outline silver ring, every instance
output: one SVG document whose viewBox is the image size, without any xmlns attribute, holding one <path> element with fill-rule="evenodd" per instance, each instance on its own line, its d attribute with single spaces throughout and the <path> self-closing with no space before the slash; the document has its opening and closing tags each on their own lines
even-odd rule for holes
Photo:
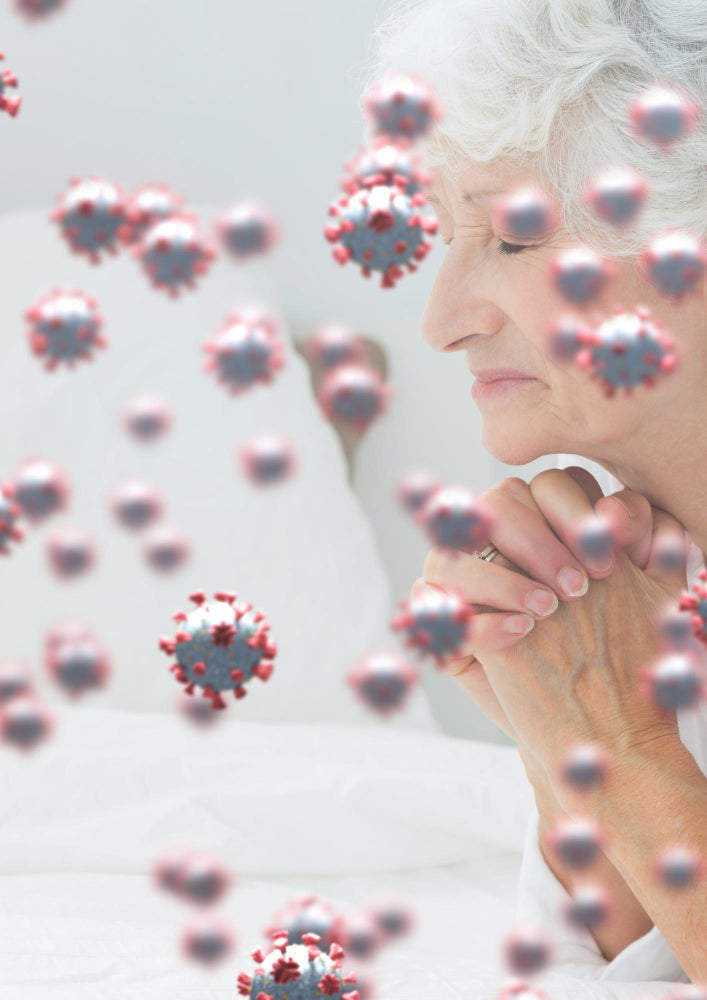
<svg viewBox="0 0 707 1000">
<path fill-rule="evenodd" d="M 480 551 L 476 550 L 472 553 L 472 557 L 482 559 L 486 561 L 492 561 L 495 555 L 499 553 L 500 550 L 492 544 L 490 544 Z"/>
</svg>

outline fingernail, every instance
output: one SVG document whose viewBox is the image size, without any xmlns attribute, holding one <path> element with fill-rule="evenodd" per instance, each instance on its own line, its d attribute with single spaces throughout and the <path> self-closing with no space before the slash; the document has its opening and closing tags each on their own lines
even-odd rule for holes
<svg viewBox="0 0 707 1000">
<path fill-rule="evenodd" d="M 536 614 L 544 616 L 556 610 L 558 606 L 558 599 L 555 593 L 551 591 L 539 588 L 532 590 L 526 599 L 526 607 Z"/>
<path fill-rule="evenodd" d="M 503 627 L 507 631 L 514 634 L 525 634 L 533 628 L 534 624 L 534 619 L 528 615 L 520 614 L 506 616 Z"/>
<path fill-rule="evenodd" d="M 616 495 L 612 495 L 607 498 L 616 502 L 620 504 L 630 519 L 634 519 L 635 515 L 623 500 L 622 500 Z"/>
<path fill-rule="evenodd" d="M 589 580 L 586 574 L 572 567 L 564 567 L 558 574 L 558 582 L 560 587 L 567 596 L 580 596 L 587 592 Z"/>
<path fill-rule="evenodd" d="M 614 563 L 613 553 L 612 555 L 599 558 L 585 558 L 584 561 L 586 566 L 591 570 L 595 572 L 602 572 L 608 570 Z"/>
</svg>

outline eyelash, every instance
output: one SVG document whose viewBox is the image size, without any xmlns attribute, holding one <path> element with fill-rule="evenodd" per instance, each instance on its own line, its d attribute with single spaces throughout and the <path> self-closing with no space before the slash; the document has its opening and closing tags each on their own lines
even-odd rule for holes
<svg viewBox="0 0 707 1000">
<path fill-rule="evenodd" d="M 529 248 L 525 245 L 517 245 L 508 243 L 500 238 L 499 243 L 497 248 L 497 252 L 508 255 L 512 255 L 520 253 L 523 250 Z M 452 243 L 450 239 L 449 241 L 445 241 L 445 245 L 448 246 Z"/>
</svg>

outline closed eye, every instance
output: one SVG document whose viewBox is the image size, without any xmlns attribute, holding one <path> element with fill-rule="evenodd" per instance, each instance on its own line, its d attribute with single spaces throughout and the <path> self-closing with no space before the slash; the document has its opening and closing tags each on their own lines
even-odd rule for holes
<svg viewBox="0 0 707 1000">
<path fill-rule="evenodd" d="M 517 245 L 508 243 L 500 238 L 497 252 L 505 254 L 517 254 L 528 248 L 526 245 Z M 443 241 L 446 246 L 450 246 L 452 242 L 452 238 Z"/>
</svg>

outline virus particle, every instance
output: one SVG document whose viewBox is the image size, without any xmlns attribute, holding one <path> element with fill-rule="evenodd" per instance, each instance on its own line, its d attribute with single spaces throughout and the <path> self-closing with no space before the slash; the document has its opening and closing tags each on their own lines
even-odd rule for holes
<svg viewBox="0 0 707 1000">
<path fill-rule="evenodd" d="M 385 718 L 395 711 L 403 709 L 408 698 L 419 679 L 417 671 L 407 663 L 405 659 L 395 652 L 380 650 L 376 650 L 361 658 L 347 676 L 347 680 L 363 704 L 374 712 Z"/>
<path fill-rule="evenodd" d="M 639 264 L 648 280 L 659 293 L 675 299 L 679 299 L 694 289 L 703 276 L 707 262 L 707 252 L 704 245 L 695 237 L 685 232 L 675 231 L 654 237 L 639 259 Z"/>
<path fill-rule="evenodd" d="M 306 342 L 306 348 L 310 359 L 320 370 L 329 371 L 341 364 L 348 363 L 363 363 L 365 358 L 365 351 L 363 339 L 350 327 L 342 323 L 332 323 L 321 324 Z"/>
<path fill-rule="evenodd" d="M 280 227 L 266 206 L 257 200 L 251 199 L 237 202 L 225 210 L 215 221 L 215 227 L 218 240 L 225 251 L 236 262 L 243 262 L 270 251 L 280 241 Z"/>
<path fill-rule="evenodd" d="M 578 353 L 591 335 L 589 328 L 573 317 L 563 316 L 552 325 L 548 338 L 548 349 L 552 357 L 560 364 L 567 364 L 574 361 Z"/>
<path fill-rule="evenodd" d="M 321 1000 L 324 996 L 336 1000 L 361 1000 L 358 991 L 348 989 L 349 984 L 355 983 L 355 974 L 344 975 L 341 970 L 341 963 L 346 953 L 336 942 L 330 946 L 328 954 L 320 950 L 317 944 L 321 938 L 315 934 L 306 934 L 302 944 L 288 944 L 287 932 L 273 934 L 274 949 L 267 955 L 260 949 L 253 952 L 252 957 L 257 964 L 252 973 L 241 972 L 238 977 L 238 994 L 254 1000 Z"/>
<path fill-rule="evenodd" d="M 621 387 L 629 396 L 637 385 L 654 386 L 658 377 L 673 372 L 678 362 L 675 342 L 650 315 L 647 309 L 637 308 L 631 312 L 618 309 L 594 330 L 581 333 L 582 347 L 575 357 L 575 363 L 600 384 L 607 398 L 612 398 Z"/>
<path fill-rule="evenodd" d="M 576 746 L 570 749 L 564 757 L 560 765 L 559 772 L 560 778 L 568 785 L 577 791 L 582 792 L 596 788 L 604 782 L 607 773 L 608 761 L 603 751 L 599 748 L 590 744 Z"/>
<path fill-rule="evenodd" d="M 446 591 L 428 586 L 415 597 L 400 600 L 401 611 L 391 622 L 391 629 L 405 633 L 405 646 L 417 649 L 420 654 L 430 654 L 440 664 L 444 658 L 456 654 L 470 637 L 474 609 L 464 599 L 462 594 L 455 591 Z"/>
<path fill-rule="evenodd" d="M 597 516 L 590 516 L 574 526 L 574 541 L 580 551 L 580 557 L 591 562 L 608 560 L 612 556 L 615 540 L 611 527 L 605 520 Z"/>
<path fill-rule="evenodd" d="M 658 634 L 665 649 L 672 652 L 683 651 L 700 647 L 693 626 L 693 617 L 676 607 L 669 607 L 659 615 L 656 623 Z"/>
<path fill-rule="evenodd" d="M 95 299 L 80 290 L 54 290 L 39 300 L 25 312 L 25 318 L 28 324 L 27 334 L 32 352 L 36 356 L 43 358 L 45 370 L 52 371 L 60 364 L 65 364 L 71 369 L 77 361 L 91 361 L 93 350 L 107 347 L 107 340 L 101 332 L 103 321 Z"/>
<path fill-rule="evenodd" d="M 28 752 L 49 737 L 54 727 L 54 717 L 50 710 L 34 697 L 30 695 L 19 696 L 0 706 L 0 741 L 13 746 L 22 751 Z"/>
<path fill-rule="evenodd" d="M 18 83 L 18 78 L 10 69 L 0 70 L 0 110 L 8 113 L 11 117 L 15 117 L 19 112 L 22 101 L 22 97 L 18 95 L 11 95 L 6 92 L 9 88 L 16 88 Z M 0 60 L 4 60 L 4 55 L 0 54 Z"/>
<path fill-rule="evenodd" d="M 273 433 L 263 432 L 246 441 L 239 450 L 240 465 L 245 475 L 257 486 L 266 486 L 280 483 L 295 475 L 297 464 L 292 444 L 284 435 Z"/>
<path fill-rule="evenodd" d="M 220 901 L 232 884 L 232 877 L 222 864 L 212 857 L 197 851 L 179 848 L 167 852 L 159 859 L 154 867 L 153 872 L 157 884 L 187 901 L 201 906 L 212 905 Z"/>
<path fill-rule="evenodd" d="M 162 514 L 164 506 L 162 498 L 150 484 L 135 480 L 123 484 L 115 493 L 112 500 L 112 510 L 119 523 L 130 530 L 139 531 L 151 524 Z"/>
<path fill-rule="evenodd" d="M 364 277 L 369 277 L 373 271 L 381 272 L 381 288 L 392 288 L 405 273 L 404 266 L 411 272 L 417 270 L 417 262 L 422 261 L 433 245 L 425 236 L 436 233 L 438 225 L 436 218 L 422 216 L 418 208 L 425 196 L 419 192 L 411 198 L 398 187 L 379 185 L 368 189 L 360 190 L 351 195 L 343 194 L 329 206 L 329 215 L 337 220 L 325 226 L 324 235 L 329 242 L 339 244 L 332 250 L 332 257 L 342 266 L 351 260 L 360 266 Z"/>
<path fill-rule="evenodd" d="M 658 85 L 645 88 L 632 103 L 629 110 L 630 120 L 636 138 L 647 140 L 665 153 L 696 130 L 699 114 L 699 106 L 686 96 L 669 87 Z"/>
<path fill-rule="evenodd" d="M 494 525 L 494 518 L 481 496 L 463 486 L 445 485 L 434 491 L 427 501 L 415 515 L 415 519 L 423 528 L 433 544 L 450 549 L 479 549 L 488 543 L 488 535 Z"/>
<path fill-rule="evenodd" d="M 635 222 L 646 201 L 648 194 L 648 186 L 644 178 L 635 170 L 625 167 L 620 167 L 604 171 L 595 177 L 583 195 L 583 201 L 590 209 L 597 219 L 619 228 L 625 227 Z"/>
<path fill-rule="evenodd" d="M 79 643 L 83 641 L 90 641 L 92 638 L 92 632 L 85 624 L 72 621 L 66 621 L 48 628 L 45 634 L 45 649 L 48 653 L 59 649 L 63 643 Z"/>
<path fill-rule="evenodd" d="M 675 572 L 680 571 L 684 573 L 687 560 L 687 547 L 684 533 L 662 538 L 662 539 L 654 544 L 653 554 L 659 569 L 663 572 Z"/>
<path fill-rule="evenodd" d="M 11 550 L 10 546 L 13 542 L 17 543 L 24 538 L 24 532 L 18 523 L 22 512 L 20 506 L 14 498 L 14 492 L 11 486 L 0 484 L 0 555 L 9 555 Z"/>
<path fill-rule="evenodd" d="M 426 190 L 431 180 L 430 174 L 423 167 L 421 158 L 406 143 L 392 142 L 383 136 L 363 148 L 345 166 L 346 172 L 341 185 L 342 189 L 350 195 L 363 188 L 369 188 L 380 185 L 395 186 L 411 197 Z"/>
<path fill-rule="evenodd" d="M 201 729 L 211 728 L 223 717 L 212 710 L 211 703 L 209 699 L 199 694 L 189 696 L 181 690 L 175 700 L 175 708 L 179 715 L 191 725 Z"/>
<path fill-rule="evenodd" d="M 181 939 L 182 952 L 186 957 L 206 966 L 214 965 L 221 961 L 232 952 L 235 946 L 235 937 L 231 929 L 222 920 L 211 915 L 205 915 L 198 921 L 193 923 L 184 930 Z"/>
<path fill-rule="evenodd" d="M 198 278 L 206 273 L 216 255 L 216 251 L 208 244 L 200 233 L 195 219 L 185 212 L 158 221 L 148 227 L 132 250 L 152 284 L 172 297 L 177 297 L 184 288 L 194 289 Z"/>
<path fill-rule="evenodd" d="M 696 985 L 681 985 L 676 987 L 669 994 L 665 996 L 664 1000 L 707 1000 L 707 985 L 702 986 Z"/>
<path fill-rule="evenodd" d="M 186 685 L 185 691 L 190 695 L 198 686 L 209 699 L 214 709 L 225 709 L 227 704 L 222 697 L 222 692 L 231 690 L 237 700 L 247 695 L 246 684 L 255 676 L 265 683 L 273 672 L 277 645 L 267 636 L 270 626 L 262 612 L 246 601 L 237 601 L 234 593 L 219 591 L 214 594 L 214 601 L 208 604 L 204 593 L 199 591 L 189 595 L 196 607 L 187 614 L 180 611 L 173 616 L 178 625 L 174 638 L 160 637 L 159 648 L 176 660 L 169 668 L 179 682 Z"/>
<path fill-rule="evenodd" d="M 547 1000 L 546 994 L 533 988 L 525 982 L 514 980 L 507 985 L 498 996 L 495 1000 Z"/>
<path fill-rule="evenodd" d="M 305 935 L 316 934 L 323 949 L 345 937 L 345 922 L 343 916 L 337 913 L 331 903 L 314 895 L 305 895 L 289 902 L 283 911 L 277 914 L 265 930 L 266 939 L 271 940 L 274 934 L 286 932 L 292 944 L 301 944 Z"/>
<path fill-rule="evenodd" d="M 568 867 L 579 870 L 586 868 L 596 859 L 600 851 L 605 845 L 605 837 L 597 826 L 592 822 L 579 818 L 570 818 L 558 822 L 550 837 L 550 846 Z"/>
<path fill-rule="evenodd" d="M 124 195 L 117 185 L 99 176 L 86 179 L 72 178 L 68 190 L 58 196 L 59 205 L 50 213 L 50 220 L 58 224 L 62 235 L 74 253 L 87 256 L 92 263 L 98 263 L 103 252 L 115 254 L 120 246 L 120 232 L 126 223 L 126 203 Z"/>
<path fill-rule="evenodd" d="M 344 928 L 343 946 L 347 954 L 361 961 L 369 961 L 374 957 L 383 943 L 383 938 L 378 927 L 372 917 L 367 913 L 363 911 L 358 913 L 349 914 L 345 917 Z"/>
<path fill-rule="evenodd" d="M 609 281 L 615 274 L 614 266 L 587 247 L 578 246 L 566 249 L 560 252 L 550 265 L 550 275 L 555 290 L 568 302 L 577 306 L 584 306 L 596 300 L 604 291 Z"/>
<path fill-rule="evenodd" d="M 164 524 L 158 524 L 148 530 L 144 536 L 142 552 L 143 556 L 150 567 L 161 572 L 171 572 L 182 566 L 189 558 L 191 554 L 191 547 L 189 542 L 183 534 L 174 527 Z"/>
<path fill-rule="evenodd" d="M 155 396 L 145 395 L 136 397 L 129 402 L 123 411 L 122 420 L 127 431 L 139 442 L 150 443 L 161 437 L 172 426 L 172 416 L 171 412 L 163 400 Z"/>
<path fill-rule="evenodd" d="M 323 414 L 330 421 L 343 423 L 359 434 L 366 430 L 374 420 L 386 411 L 393 390 L 383 380 L 377 371 L 367 364 L 342 364 L 330 371 L 325 377 L 319 387 L 317 398 Z"/>
<path fill-rule="evenodd" d="M 653 868 L 656 879 L 667 888 L 680 890 L 691 887 L 704 875 L 707 868 L 707 860 L 691 849 L 679 846 L 664 850 L 656 859 Z"/>
<path fill-rule="evenodd" d="M 184 211 L 184 199 L 164 183 L 150 183 L 141 186 L 129 196 L 126 202 L 126 221 L 120 233 L 121 240 L 128 245 L 135 245 L 152 225 L 160 221 L 164 221 L 174 215 L 181 215 Z"/>
<path fill-rule="evenodd" d="M 63 9 L 69 0 L 15 0 L 15 10 L 32 22 L 38 22 Z"/>
<path fill-rule="evenodd" d="M 69 495 L 69 487 L 65 475 L 60 469 L 44 459 L 31 459 L 24 462 L 13 478 L 12 483 L 15 498 L 27 520 L 37 524 L 50 516 L 66 508 Z"/>
<path fill-rule="evenodd" d="M 537 239 L 546 234 L 557 222 L 557 212 L 551 199 L 543 192 L 530 187 L 522 187 L 517 190 L 493 199 L 491 203 L 491 216 L 495 229 L 513 238 L 524 239 Z"/>
<path fill-rule="evenodd" d="M 681 593 L 678 606 L 680 611 L 690 611 L 694 636 L 707 647 L 707 571 L 703 570 L 697 574 L 698 579 L 692 585 L 693 595 L 685 591 Z"/>
<path fill-rule="evenodd" d="M 415 922 L 415 915 L 412 909 L 403 901 L 394 897 L 387 896 L 378 898 L 369 904 L 368 911 L 378 928 L 386 943 L 410 933 L 413 929 Z"/>
<path fill-rule="evenodd" d="M 643 695 L 651 700 L 656 707 L 668 711 L 680 709 L 695 708 L 699 702 L 707 698 L 707 674 L 702 658 L 698 658 L 692 651 L 685 652 L 672 652 L 659 658 L 652 665 L 641 669 L 639 687 Z"/>
<path fill-rule="evenodd" d="M 562 909 L 564 918 L 573 926 L 589 928 L 596 927 L 606 922 L 611 913 L 609 898 L 604 889 L 598 886 L 590 885 L 584 885 L 575 888 L 570 900 L 565 903 Z"/>
<path fill-rule="evenodd" d="M 94 545 L 90 535 L 80 528 L 64 528 L 51 535 L 47 540 L 46 551 L 50 567 L 57 576 L 63 579 L 72 579 L 83 574 L 95 565 L 96 557 Z"/>
<path fill-rule="evenodd" d="M 208 356 L 204 364 L 205 371 L 213 373 L 231 394 L 241 393 L 257 384 L 270 384 L 276 374 L 285 364 L 284 345 L 280 337 L 279 326 L 274 317 L 264 310 L 255 308 L 242 308 L 230 314 L 219 329 L 203 344 L 203 350 Z"/>
<path fill-rule="evenodd" d="M 19 696 L 28 696 L 32 694 L 33 688 L 31 677 L 28 668 L 23 662 L 13 659 L 0 659 L 0 706 Z"/>
<path fill-rule="evenodd" d="M 397 500 L 408 513 L 414 514 L 421 510 L 431 497 L 434 492 L 442 486 L 441 482 L 430 473 L 423 471 L 414 471 L 402 477 L 397 484 L 395 494 Z"/>
<path fill-rule="evenodd" d="M 431 86 L 421 79 L 408 73 L 395 72 L 386 74 L 376 81 L 363 98 L 363 107 L 373 132 L 388 138 L 415 141 L 426 135 L 435 122 L 441 119 L 441 111 Z"/>
<path fill-rule="evenodd" d="M 77 698 L 89 691 L 97 690 L 104 687 L 111 672 L 110 658 L 94 635 L 87 634 L 56 640 L 57 632 L 50 632 L 45 640 L 45 663 L 51 677 L 71 698 Z"/>
<path fill-rule="evenodd" d="M 520 975 L 537 973 L 547 968 L 552 958 L 552 948 L 547 936 L 539 929 L 528 925 L 514 929 L 505 939 L 502 944 L 502 950 L 503 960 L 511 972 Z"/>
<path fill-rule="evenodd" d="M 177 846 L 162 853 L 153 866 L 152 872 L 156 885 L 161 889 L 176 894 L 180 892 L 182 875 L 186 865 L 191 857 L 193 852 L 189 849 Z"/>
</svg>

